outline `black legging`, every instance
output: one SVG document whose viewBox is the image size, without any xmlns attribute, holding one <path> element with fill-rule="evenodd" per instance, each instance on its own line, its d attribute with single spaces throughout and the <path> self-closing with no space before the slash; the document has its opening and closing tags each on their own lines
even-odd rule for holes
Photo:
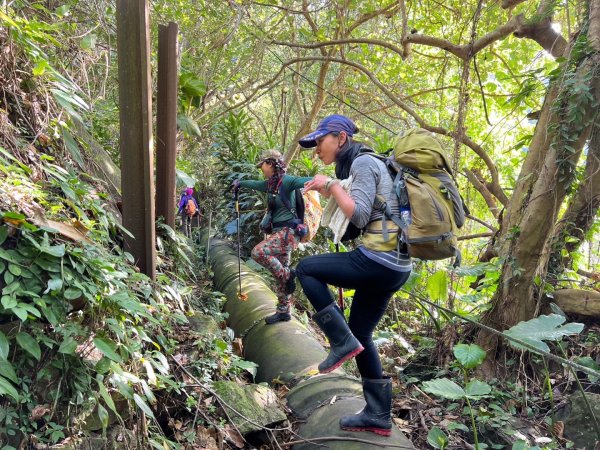
<svg viewBox="0 0 600 450">
<path fill-rule="evenodd" d="M 318 313 L 334 301 L 332 294 L 327 285 L 331 285 L 355 290 L 348 323 L 353 334 L 365 348 L 356 358 L 358 368 L 362 378 L 379 379 L 383 376 L 379 355 L 372 340 L 372 333 L 385 312 L 390 298 L 408 279 L 410 272 L 396 272 L 366 257 L 359 249 L 350 252 L 322 254 L 303 258 L 296 267 L 296 274 L 307 297 Z"/>
</svg>

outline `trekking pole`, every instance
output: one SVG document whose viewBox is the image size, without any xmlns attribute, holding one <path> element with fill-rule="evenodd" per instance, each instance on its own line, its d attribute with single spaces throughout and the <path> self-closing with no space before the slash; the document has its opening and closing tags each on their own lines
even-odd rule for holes
<svg viewBox="0 0 600 450">
<path fill-rule="evenodd" d="M 345 307 L 343 297 L 343 289 L 342 287 L 338 287 L 338 303 L 343 315 Z M 336 253 L 339 253 L 339 243 L 335 243 Z"/>
<path fill-rule="evenodd" d="M 240 226 L 240 222 L 239 199 L 239 191 L 236 189 L 234 189 L 234 196 L 236 216 L 237 234 L 238 260 L 238 278 L 239 282 L 238 299 L 242 301 L 247 301 L 247 295 L 242 293 L 241 276 L 241 249 Z"/>
</svg>

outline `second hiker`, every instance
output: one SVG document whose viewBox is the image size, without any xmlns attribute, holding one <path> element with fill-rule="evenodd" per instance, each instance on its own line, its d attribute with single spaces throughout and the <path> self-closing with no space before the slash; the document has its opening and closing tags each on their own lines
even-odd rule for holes
<svg viewBox="0 0 600 450">
<path fill-rule="evenodd" d="M 291 259 L 291 253 L 297 246 L 300 240 L 294 231 L 297 225 L 295 213 L 290 209 L 290 205 L 295 205 L 295 190 L 303 187 L 313 177 L 295 177 L 286 174 L 286 165 L 280 152 L 276 150 L 266 150 L 262 155 L 256 167 L 260 168 L 266 180 L 234 180 L 233 189 L 248 188 L 267 193 L 268 211 L 261 223 L 261 230 L 268 236 L 253 248 L 251 255 L 254 260 L 271 271 L 277 281 L 276 290 L 278 301 L 275 313 L 264 320 L 268 324 L 273 324 L 280 321 L 289 321 L 291 317 L 291 295 L 295 288 L 295 273 L 289 266 Z M 282 198 L 282 193 L 288 196 L 285 202 Z"/>
</svg>

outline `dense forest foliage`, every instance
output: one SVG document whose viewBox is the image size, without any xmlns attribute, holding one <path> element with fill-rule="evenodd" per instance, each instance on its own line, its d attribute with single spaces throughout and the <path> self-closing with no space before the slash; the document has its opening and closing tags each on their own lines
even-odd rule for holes
<svg viewBox="0 0 600 450">
<path fill-rule="evenodd" d="M 395 136 L 415 126 L 434 132 L 449 153 L 458 185 L 470 213 L 459 239 L 464 262 L 456 269 L 448 262 L 416 261 L 410 281 L 396 294 L 376 335 L 386 372 L 395 377 L 394 423 L 420 448 L 591 448 L 600 438 L 600 341 L 598 321 L 600 314 L 600 131 L 598 123 L 600 92 L 600 6 L 597 1 L 503 0 L 499 2 L 334 0 L 196 1 L 180 0 L 149 3 L 153 80 L 156 85 L 157 25 L 175 22 L 179 25 L 177 170 L 178 188 L 194 184 L 201 197 L 202 227 L 234 242 L 235 220 L 229 186 L 234 179 L 259 177 L 255 164 L 262 149 L 281 149 L 295 174 L 333 173 L 296 144 L 322 117 L 339 112 L 355 119 L 361 132 L 355 137 L 382 153 L 393 147 Z M 139 448 L 253 448 L 223 415 L 212 385 L 218 379 L 250 384 L 257 365 L 242 359 L 221 308 L 224 297 L 211 286 L 212 273 L 198 229 L 191 240 L 159 221 L 157 225 L 158 275 L 155 282 L 139 272 L 123 245 L 120 203 L 119 96 L 115 2 L 17 0 L 4 3 L 0 11 L 0 284 L 0 449 L 45 448 L 91 435 L 136 441 Z M 264 209 L 260 194 L 241 194 L 242 257 L 248 260 Z M 332 250 L 331 236 L 324 228 L 312 242 L 302 246 L 295 258 Z M 307 325 L 311 310 L 299 292 L 297 311 Z M 291 434 L 272 436 L 265 448 L 281 448 Z M 575 420 L 568 404 L 583 406 L 583 425 Z M 213 317 L 215 327 L 197 317 Z"/>
</svg>

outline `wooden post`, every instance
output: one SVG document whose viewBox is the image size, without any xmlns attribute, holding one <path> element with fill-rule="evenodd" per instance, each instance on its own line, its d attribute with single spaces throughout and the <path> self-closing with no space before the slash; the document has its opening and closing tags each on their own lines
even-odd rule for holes
<svg viewBox="0 0 600 450">
<path fill-rule="evenodd" d="M 149 18 L 147 0 L 117 0 L 117 37 L 120 121 L 120 142 L 123 206 L 123 225 L 134 237 L 125 236 L 125 249 L 133 255 L 136 264 L 140 270 L 154 280 L 156 276 L 155 223 L 153 164 L 151 85 L 149 27 Z"/>
<path fill-rule="evenodd" d="M 178 76 L 177 63 L 177 41 L 178 27 L 176 23 L 170 22 L 168 26 L 159 25 L 158 49 L 157 136 L 156 193 L 156 214 L 164 218 L 166 224 L 175 229 L 176 167 L 177 101 Z"/>
</svg>

